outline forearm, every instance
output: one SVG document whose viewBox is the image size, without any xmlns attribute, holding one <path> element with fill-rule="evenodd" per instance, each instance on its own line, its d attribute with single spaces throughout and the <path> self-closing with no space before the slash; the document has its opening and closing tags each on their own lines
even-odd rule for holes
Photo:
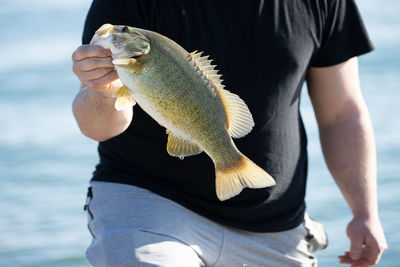
<svg viewBox="0 0 400 267">
<path fill-rule="evenodd" d="M 354 217 L 365 217 L 363 218 L 376 217 L 378 214 L 377 202 L 376 169 L 376 153 L 373 132 L 369 116 L 365 107 L 359 111 L 345 118 L 326 125 L 320 125 L 320 135 L 321 143 L 326 161 L 329 169 L 351 209 Z"/>
<path fill-rule="evenodd" d="M 320 68 L 310 68 L 308 76 L 308 87 L 316 115 L 319 127 L 321 143 L 327 164 L 334 178 L 351 209 L 354 217 L 347 226 L 347 235 L 350 240 L 350 250 L 339 256 L 340 263 L 363 267 L 376 264 L 383 252 L 387 247 L 383 230 L 378 215 L 376 169 L 376 151 L 372 127 L 366 105 L 362 96 L 358 76 L 358 65 L 356 57 L 344 62 L 333 66 Z"/>
<path fill-rule="evenodd" d="M 133 113 L 132 109 L 117 111 L 114 106 L 116 99 L 109 95 L 95 91 L 87 87 L 82 86 L 80 91 L 75 98 L 73 104 L 73 112 L 82 133 L 88 137 L 97 141 L 104 141 L 121 133 L 127 129 L 132 119 Z"/>
</svg>

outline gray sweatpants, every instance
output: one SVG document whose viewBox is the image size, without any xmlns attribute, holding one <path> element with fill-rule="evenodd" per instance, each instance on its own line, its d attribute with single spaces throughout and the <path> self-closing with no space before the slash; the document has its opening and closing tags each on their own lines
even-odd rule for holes
<svg viewBox="0 0 400 267">
<path fill-rule="evenodd" d="M 269 266 L 273 267 L 296 266 L 317 266 L 317 260 L 312 253 L 323 248 L 327 245 L 326 235 L 322 225 L 312 220 L 307 216 L 302 224 L 292 230 L 275 233 L 256 233 L 223 226 L 207 219 L 193 212 L 170 200 L 144 189 L 129 185 L 103 182 L 92 182 L 86 205 L 89 219 L 89 229 L 93 237 L 92 241 L 86 252 L 87 259 L 93 266 L 154 266 L 173 267 L 218 266 L 237 267 Z"/>
</svg>

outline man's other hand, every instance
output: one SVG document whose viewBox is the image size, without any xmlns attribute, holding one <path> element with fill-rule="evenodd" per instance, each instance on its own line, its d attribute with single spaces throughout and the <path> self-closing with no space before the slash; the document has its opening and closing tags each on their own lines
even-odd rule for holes
<svg viewBox="0 0 400 267">
<path fill-rule="evenodd" d="M 347 225 L 347 236 L 349 237 L 351 245 L 350 250 L 339 256 L 340 263 L 345 264 L 351 264 L 351 267 L 364 267 L 377 264 L 379 261 L 382 254 L 388 247 L 381 224 L 378 218 L 374 219 L 368 218 L 355 218 Z"/>
</svg>

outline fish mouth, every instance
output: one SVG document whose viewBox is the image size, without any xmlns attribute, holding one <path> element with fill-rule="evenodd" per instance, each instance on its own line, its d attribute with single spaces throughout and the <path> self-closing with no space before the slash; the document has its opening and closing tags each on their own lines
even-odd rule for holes
<svg viewBox="0 0 400 267">
<path fill-rule="evenodd" d="M 149 56 L 149 53 L 137 52 L 133 52 L 128 54 L 127 53 L 121 54 L 115 54 L 113 57 L 113 61 L 111 62 L 115 65 L 120 67 L 133 69 L 136 72 L 138 72 L 142 66 L 147 60 Z"/>
<path fill-rule="evenodd" d="M 141 60 L 146 54 L 142 52 L 133 52 L 129 53 L 125 52 L 122 52 L 118 53 L 114 53 L 112 57 L 114 59 L 120 59 L 124 60 L 133 59 L 137 62 Z"/>
<path fill-rule="evenodd" d="M 143 60 L 149 56 L 150 52 L 151 51 L 148 50 L 144 51 L 135 51 L 128 53 L 127 52 L 125 56 L 128 58 L 133 59 L 134 59 L 138 61 L 139 61 Z"/>
<path fill-rule="evenodd" d="M 137 52 L 132 55 L 128 57 L 130 58 L 133 59 L 137 59 L 136 60 L 143 56 L 145 54 L 143 53 Z"/>
</svg>

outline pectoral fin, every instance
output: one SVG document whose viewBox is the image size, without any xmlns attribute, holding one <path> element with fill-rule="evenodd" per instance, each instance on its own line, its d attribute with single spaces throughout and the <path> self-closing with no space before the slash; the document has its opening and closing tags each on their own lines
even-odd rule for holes
<svg viewBox="0 0 400 267">
<path fill-rule="evenodd" d="M 190 142 L 174 135 L 171 132 L 167 131 L 168 135 L 167 151 L 169 155 L 177 157 L 183 157 L 198 154 L 202 152 L 202 149 L 196 144 Z"/>
<path fill-rule="evenodd" d="M 113 94 L 113 97 L 117 97 L 117 99 L 115 103 L 115 106 L 116 110 L 120 111 L 128 108 L 132 108 L 136 103 L 134 96 L 128 88 L 124 86 L 122 86 L 118 91 Z"/>
</svg>

